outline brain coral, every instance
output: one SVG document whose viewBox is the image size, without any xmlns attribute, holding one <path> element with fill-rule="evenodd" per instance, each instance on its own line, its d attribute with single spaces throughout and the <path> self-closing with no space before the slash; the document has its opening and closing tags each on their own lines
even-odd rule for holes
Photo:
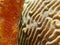
<svg viewBox="0 0 60 45">
<path fill-rule="evenodd" d="M 22 22 L 21 20 L 22 24 L 21 22 L 22 25 L 20 31 L 20 45 L 60 45 L 60 0 L 35 0 L 33 1 L 29 1 L 24 4 L 25 6 L 25 7 L 22 13 Z"/>
</svg>

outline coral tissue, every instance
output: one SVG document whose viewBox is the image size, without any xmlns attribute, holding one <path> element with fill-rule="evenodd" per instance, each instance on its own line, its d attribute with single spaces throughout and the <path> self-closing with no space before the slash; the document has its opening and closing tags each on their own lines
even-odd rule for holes
<svg viewBox="0 0 60 45">
<path fill-rule="evenodd" d="M 22 1 L 20 0 L 0 0 L 0 45 L 18 45 L 18 22 L 20 17 L 19 13 L 20 15 L 22 10 L 21 7 L 22 9 L 23 0 Z"/>
<path fill-rule="evenodd" d="M 24 8 L 22 15 L 22 28 L 20 32 L 21 32 L 20 35 L 20 41 L 23 41 L 19 44 L 24 45 L 60 45 L 60 0 L 29 0 L 29 2 L 27 3 L 25 3 L 26 8 Z M 26 7 L 26 5 L 27 5 L 27 6 Z"/>
</svg>

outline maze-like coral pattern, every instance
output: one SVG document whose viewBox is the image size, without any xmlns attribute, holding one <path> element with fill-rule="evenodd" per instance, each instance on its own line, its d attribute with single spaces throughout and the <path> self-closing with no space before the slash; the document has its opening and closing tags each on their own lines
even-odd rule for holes
<svg viewBox="0 0 60 45">
<path fill-rule="evenodd" d="M 32 0 L 34 1 L 30 1 L 24 5 L 28 4 L 27 5 L 26 8 L 24 8 L 22 15 L 22 25 L 20 33 L 20 44 L 23 45 L 60 45 L 60 0 Z"/>
</svg>

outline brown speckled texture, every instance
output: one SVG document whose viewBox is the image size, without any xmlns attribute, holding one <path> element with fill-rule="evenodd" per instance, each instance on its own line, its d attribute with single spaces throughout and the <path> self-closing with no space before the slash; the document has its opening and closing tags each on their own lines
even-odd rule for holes
<svg viewBox="0 0 60 45">
<path fill-rule="evenodd" d="M 21 12 L 23 8 L 22 9 L 23 5 L 23 2 L 25 1 L 21 0 L 0 0 L 0 45 L 18 45 L 18 29 L 19 27 L 18 23 L 20 18 Z"/>
</svg>

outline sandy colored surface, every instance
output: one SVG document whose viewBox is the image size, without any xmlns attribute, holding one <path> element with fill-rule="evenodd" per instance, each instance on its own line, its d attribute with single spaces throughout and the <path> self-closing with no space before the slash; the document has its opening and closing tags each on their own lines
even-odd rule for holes
<svg viewBox="0 0 60 45">
<path fill-rule="evenodd" d="M 27 7 L 25 8 L 24 9 L 22 15 L 22 22 L 23 20 L 22 24 L 21 35 L 20 34 L 21 39 L 20 37 L 21 40 L 19 41 L 23 41 L 19 44 L 24 45 L 60 45 L 60 0 L 36 0 L 32 1 L 29 1 L 29 3 L 27 3 Z M 26 6 L 26 5 L 25 4 L 25 6 Z"/>
</svg>

